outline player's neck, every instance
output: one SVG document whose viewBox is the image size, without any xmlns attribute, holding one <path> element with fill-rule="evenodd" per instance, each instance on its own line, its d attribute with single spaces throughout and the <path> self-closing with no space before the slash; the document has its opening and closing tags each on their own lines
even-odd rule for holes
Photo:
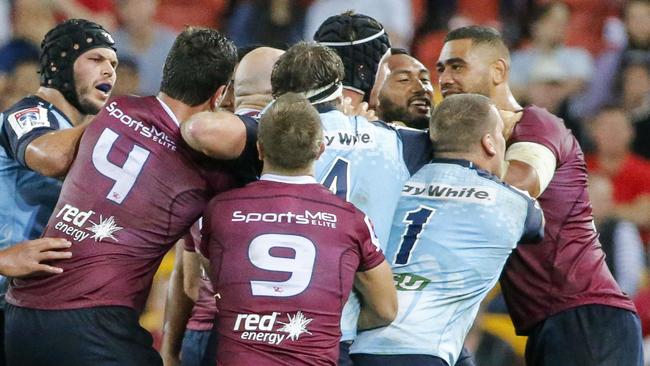
<svg viewBox="0 0 650 366">
<path fill-rule="evenodd" d="M 60 91 L 56 89 L 40 86 L 35 95 L 48 102 L 55 106 L 58 109 L 71 121 L 74 126 L 78 125 L 84 120 L 84 115 L 71 104 L 68 102 Z"/>
<path fill-rule="evenodd" d="M 270 96 L 263 94 L 257 94 L 253 95 L 235 97 L 235 110 L 255 110 L 262 111 L 266 106 L 272 99 Z"/>
<path fill-rule="evenodd" d="M 492 175 L 494 170 L 491 166 L 490 161 L 482 156 L 478 153 L 474 152 L 435 152 L 434 154 L 435 158 L 442 159 L 465 160 L 471 162 L 475 166 L 480 169 L 490 172 Z"/>
<path fill-rule="evenodd" d="M 313 164 L 303 169 L 293 169 L 289 170 L 277 167 L 265 160 L 263 166 L 262 175 L 266 174 L 270 174 L 284 176 L 315 176 Z"/>
<path fill-rule="evenodd" d="M 170 108 L 177 120 L 181 123 L 187 120 L 191 116 L 199 112 L 208 110 L 208 106 L 209 102 L 204 103 L 196 106 L 190 106 L 181 101 L 173 98 L 162 92 L 159 92 L 157 96 L 162 101 Z"/>
<path fill-rule="evenodd" d="M 510 89 L 506 82 L 500 85 L 497 85 L 492 93 L 491 100 L 497 105 L 497 109 L 514 112 L 522 109 L 521 105 L 517 102 Z"/>
</svg>

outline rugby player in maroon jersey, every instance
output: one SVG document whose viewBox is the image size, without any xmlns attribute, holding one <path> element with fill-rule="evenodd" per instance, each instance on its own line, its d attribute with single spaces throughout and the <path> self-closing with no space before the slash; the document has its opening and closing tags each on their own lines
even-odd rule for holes
<svg viewBox="0 0 650 366">
<path fill-rule="evenodd" d="M 526 358 L 528 366 L 575 365 L 643 365 L 643 355 L 640 325 L 633 303 L 619 288 L 606 264 L 594 225 L 587 189 L 587 172 L 582 151 L 577 141 L 561 120 L 544 109 L 534 106 L 521 107 L 514 98 L 508 86 L 509 53 L 498 31 L 488 27 L 470 26 L 457 29 L 448 33 L 437 64 L 440 88 L 444 97 L 460 93 L 477 93 L 490 97 L 502 112 L 506 126 L 504 134 L 508 144 L 506 159 L 509 165 L 504 180 L 517 187 L 526 190 L 539 201 L 546 219 L 544 242 L 534 246 L 521 246 L 514 250 L 501 277 L 501 287 L 518 335 L 528 335 Z"/>
<path fill-rule="evenodd" d="M 339 349 L 341 311 L 354 284 L 362 299 L 359 329 L 367 329 L 389 324 L 396 315 L 396 292 L 392 282 L 392 273 L 380 249 L 369 219 L 351 204 L 337 197 L 314 179 L 314 162 L 325 149 L 319 114 L 305 97 L 289 92 L 278 98 L 261 118 L 258 139 L 258 150 L 264 165 L 261 179 L 243 188 L 220 194 L 211 201 L 204 215 L 200 253 L 209 259 L 209 272 L 216 295 L 218 312 L 216 325 L 218 333 L 217 365 L 337 365 Z"/>
<path fill-rule="evenodd" d="M 44 235 L 50 237 L 62 237 L 72 242 L 72 258 L 55 262 L 64 272 L 57 276 L 13 280 L 7 298 L 10 305 L 7 312 L 8 364 L 14 365 L 162 365 L 160 357 L 152 347 L 152 338 L 138 323 L 138 317 L 145 304 L 154 274 L 164 255 L 198 218 L 210 197 L 233 186 L 233 172 L 210 163 L 184 143 L 179 126 L 192 114 L 213 109 L 232 73 L 237 58 L 233 43 L 213 29 L 189 28 L 179 35 L 167 58 L 158 96 L 141 97 L 129 96 L 115 98 L 107 103 L 87 129 L 81 140 L 78 154 L 65 180 L 61 195 Z"/>
</svg>

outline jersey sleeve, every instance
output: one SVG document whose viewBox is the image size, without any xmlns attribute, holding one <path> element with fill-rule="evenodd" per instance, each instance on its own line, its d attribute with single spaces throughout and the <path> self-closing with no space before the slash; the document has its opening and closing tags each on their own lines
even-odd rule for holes
<svg viewBox="0 0 650 366">
<path fill-rule="evenodd" d="M 358 231 L 359 235 L 358 236 L 360 248 L 360 263 L 358 271 L 363 272 L 374 268 L 383 262 L 385 258 L 380 248 L 381 248 L 379 241 L 374 231 L 374 228 L 371 221 L 366 215 L 360 214 L 361 220 Z"/>
<path fill-rule="evenodd" d="M 532 244 L 541 242 L 544 237 L 544 218 L 542 209 L 537 201 L 526 194 L 521 194 L 527 199 L 527 214 L 525 219 L 523 232 L 519 242 L 519 244 Z"/>
<path fill-rule="evenodd" d="M 402 142 L 402 147 L 404 160 L 410 174 L 412 175 L 416 173 L 421 167 L 430 162 L 433 156 L 433 152 L 432 143 L 429 137 L 428 130 L 420 130 L 409 128 L 397 127 L 396 130 Z"/>
<path fill-rule="evenodd" d="M 26 167 L 25 158 L 25 151 L 27 146 L 35 139 L 47 133 L 59 130 L 59 124 L 58 120 L 52 112 L 43 107 L 37 106 L 24 108 L 10 113 L 2 113 L 2 127 L 1 131 L 2 137 L 2 143 L 8 154 L 22 165 Z"/>
<path fill-rule="evenodd" d="M 526 113 L 535 113 L 521 128 L 515 127 L 517 133 L 508 141 L 510 145 L 519 142 L 530 142 L 539 144 L 549 149 L 553 154 L 558 162 L 561 156 L 561 147 L 566 134 L 566 128 L 561 119 L 544 110 L 532 109 Z"/>
<path fill-rule="evenodd" d="M 241 185 L 257 180 L 260 175 L 262 168 L 262 163 L 259 159 L 256 145 L 257 141 L 257 137 L 258 121 L 252 117 L 246 116 L 239 116 L 246 129 L 246 141 L 244 149 L 239 157 L 235 159 L 226 162 L 227 165 Z"/>
</svg>

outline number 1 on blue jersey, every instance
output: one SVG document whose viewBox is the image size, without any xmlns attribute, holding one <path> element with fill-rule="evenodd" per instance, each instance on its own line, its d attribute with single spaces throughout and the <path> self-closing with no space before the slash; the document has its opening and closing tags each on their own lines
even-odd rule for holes
<svg viewBox="0 0 650 366">
<path fill-rule="evenodd" d="M 404 222 L 409 224 L 402 236 L 402 240 L 395 256 L 394 264 L 403 265 L 408 263 L 412 251 L 415 246 L 424 227 L 428 223 L 430 218 L 435 213 L 436 209 L 422 205 L 416 210 L 407 212 L 403 221 Z"/>
</svg>

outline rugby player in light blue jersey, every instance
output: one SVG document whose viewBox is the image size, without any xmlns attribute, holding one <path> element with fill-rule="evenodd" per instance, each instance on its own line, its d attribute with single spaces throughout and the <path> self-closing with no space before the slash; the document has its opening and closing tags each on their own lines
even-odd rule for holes
<svg viewBox="0 0 650 366">
<path fill-rule="evenodd" d="M 87 125 L 86 117 L 97 113 L 107 101 L 116 80 L 115 69 L 118 63 L 113 38 L 101 25 L 81 19 L 70 19 L 57 25 L 46 34 L 41 44 L 40 57 L 40 86 L 32 95 L 28 95 L 0 113 L 0 212 L 0 273 L 9 276 L 27 275 L 33 272 L 43 271 L 56 274 L 62 272 L 61 268 L 50 266 L 52 260 L 70 257 L 70 252 L 56 252 L 57 249 L 69 248 L 71 243 L 61 240 L 39 239 L 57 202 L 62 184 L 59 178 L 64 177 L 73 160 L 82 135 Z M 8 284 L 8 279 L 0 274 L 0 321 L 4 324 L 5 295 Z M 4 327 L 0 327 L 0 345 L 4 345 Z M 0 346 L 0 364 L 4 363 L 4 346 Z"/>
<path fill-rule="evenodd" d="M 519 242 L 537 242 L 543 238 L 543 215 L 537 203 L 525 193 L 509 186 L 499 180 L 504 160 L 505 142 L 502 132 L 504 123 L 494 105 L 487 97 L 471 94 L 447 97 L 432 115 L 431 134 L 436 158 L 422 168 L 405 183 L 394 218 L 390 237 L 385 254 L 393 268 L 398 295 L 398 315 L 392 325 L 359 333 L 351 350 L 355 365 L 392 365 L 447 366 L 455 364 L 462 349 L 464 340 L 477 314 L 480 303 L 495 284 L 511 252 Z"/>
</svg>

